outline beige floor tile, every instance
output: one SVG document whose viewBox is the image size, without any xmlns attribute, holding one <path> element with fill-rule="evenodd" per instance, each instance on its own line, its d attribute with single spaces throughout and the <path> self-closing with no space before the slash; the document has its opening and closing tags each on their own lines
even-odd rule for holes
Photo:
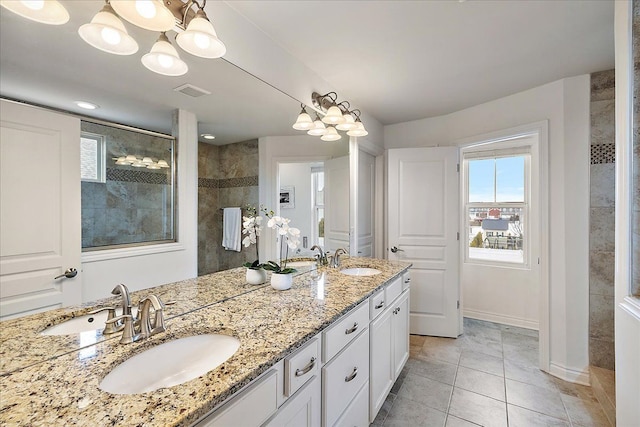
<svg viewBox="0 0 640 427">
<path fill-rule="evenodd" d="M 569 422 L 555 418 L 523 408 L 508 404 L 508 415 L 509 427 L 569 427 L 571 426 Z"/>
<path fill-rule="evenodd" d="M 461 341 L 464 350 L 467 350 L 481 353 L 501 358 L 503 357 L 503 346 L 501 342 L 480 336 L 464 335 L 458 339 Z"/>
<path fill-rule="evenodd" d="M 526 335 L 504 331 L 502 331 L 502 340 L 503 344 L 507 345 L 511 345 L 519 347 L 526 347 L 535 349 L 537 353 L 539 343 L 538 342 L 538 337 L 534 337 Z"/>
<path fill-rule="evenodd" d="M 431 358 L 454 364 L 458 364 L 462 350 L 459 340 L 447 338 L 427 337 L 420 351 L 420 354 L 415 357 L 424 358 Z"/>
<path fill-rule="evenodd" d="M 506 378 L 518 381 L 524 383 L 530 384 L 549 389 L 550 390 L 557 391 L 556 382 L 552 376 L 540 370 L 536 365 L 524 364 L 521 362 L 517 362 L 505 359 L 504 363 L 505 375 Z"/>
<path fill-rule="evenodd" d="M 457 417 L 450 415 L 448 415 L 446 420 L 445 427 L 475 427 L 479 426 L 479 425 Z"/>
<path fill-rule="evenodd" d="M 526 347 L 522 347 L 515 345 L 503 344 L 503 353 L 505 360 L 511 360 L 518 363 L 528 365 L 534 366 L 538 366 L 539 362 L 539 357 L 538 348 Z"/>
<path fill-rule="evenodd" d="M 504 376 L 503 358 L 502 358 L 464 349 L 460 358 L 460 365 L 469 368 L 478 370 L 492 374 L 502 376 Z"/>
<path fill-rule="evenodd" d="M 480 371 L 460 366 L 456 375 L 455 382 L 455 387 L 457 387 L 505 402 L 505 385 L 503 377 L 490 374 Z"/>
<path fill-rule="evenodd" d="M 451 385 L 453 385 L 456 374 L 457 367 L 456 365 L 444 362 L 434 359 L 411 359 L 406 363 L 410 373 L 418 375 Z"/>
<path fill-rule="evenodd" d="M 415 335 L 410 335 L 410 345 L 413 346 L 419 346 L 421 347 L 424 343 L 426 339 L 426 337 L 425 336 Z"/>
<path fill-rule="evenodd" d="M 528 384 L 521 383 L 513 380 L 506 379 L 507 401 L 508 403 L 548 415 L 557 418 L 564 420 L 568 420 L 567 414 L 561 399 L 559 392 Z"/>
<path fill-rule="evenodd" d="M 399 397 L 395 400 L 387 417 L 384 422 L 384 427 L 416 427 L 420 426 L 429 427 L 439 427 L 444 425 L 446 414 L 411 400 Z"/>
<path fill-rule="evenodd" d="M 449 411 L 451 415 L 479 424 L 486 427 L 507 427 L 506 404 L 482 395 L 461 389 L 456 387 L 454 390 Z"/>
<path fill-rule="evenodd" d="M 561 395 L 562 400 L 570 417 L 571 421 L 574 426 L 591 427 L 610 427 L 610 424 L 598 401 L 588 400 L 584 400 L 577 397 L 565 395 Z"/>
<path fill-rule="evenodd" d="M 549 375 L 554 382 L 556 387 L 561 394 L 572 396 L 587 400 L 591 400 L 595 401 L 597 400 L 592 387 L 568 382 L 555 377 Z"/>
<path fill-rule="evenodd" d="M 452 390 L 452 386 L 417 375 L 409 373 L 405 379 L 398 393 L 398 398 L 408 399 L 440 411 L 446 412 L 448 407 L 450 397 Z"/>
</svg>

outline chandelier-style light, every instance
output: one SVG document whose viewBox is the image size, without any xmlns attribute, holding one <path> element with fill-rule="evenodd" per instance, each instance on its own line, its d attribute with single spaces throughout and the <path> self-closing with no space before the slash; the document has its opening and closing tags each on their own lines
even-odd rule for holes
<svg viewBox="0 0 640 427">
<path fill-rule="evenodd" d="M 178 34 L 175 41 L 181 48 L 192 55 L 204 58 L 218 58 L 226 54 L 226 47 L 219 38 L 205 11 L 206 0 L 105 0 L 105 4 L 89 23 L 82 25 L 78 30 L 80 37 L 90 45 L 104 52 L 119 55 L 130 55 L 138 52 L 138 44 L 128 33 L 120 17 L 141 28 L 162 33 L 150 52 L 142 57 L 142 62 L 150 71 L 169 76 L 177 76 L 185 74 L 188 70 L 187 64 L 182 61 L 166 35 L 166 31 L 175 30 Z M 17 14 L 31 20 L 47 24 L 61 25 L 69 21 L 69 14 L 63 5 L 56 0 L 0 0 L 0 5 Z M 197 12 L 192 9 L 193 5 L 197 6 Z"/>
<path fill-rule="evenodd" d="M 304 103 L 296 121 L 292 127 L 298 130 L 307 130 L 307 134 L 314 136 L 321 136 L 322 141 L 335 141 L 341 139 L 341 135 L 337 131 L 346 131 L 348 136 L 360 137 L 369 135 L 360 119 L 361 112 L 357 109 L 352 109 L 348 101 L 337 102 L 337 93 L 331 91 L 323 96 L 314 91 L 312 94 L 312 102 L 317 111 L 324 113 L 324 117 L 320 118 L 319 114 L 316 112 L 316 120 L 312 122 L 310 117 L 307 113 Z"/>
<path fill-rule="evenodd" d="M 70 17 L 64 6 L 56 0 L 24 0 L 20 1 L 14 0 L 1 0 L 0 5 L 13 12 L 27 19 L 37 22 L 52 25 L 62 25 L 68 22 Z"/>
</svg>

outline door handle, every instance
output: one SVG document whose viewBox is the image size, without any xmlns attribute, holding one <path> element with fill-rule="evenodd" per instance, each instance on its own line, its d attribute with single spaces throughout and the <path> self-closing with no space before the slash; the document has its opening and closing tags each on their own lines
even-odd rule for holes
<svg viewBox="0 0 640 427">
<path fill-rule="evenodd" d="M 70 268 L 69 268 L 62 274 L 55 277 L 54 276 L 54 280 L 56 280 L 64 277 L 65 278 L 72 278 L 76 276 L 77 274 L 77 269 L 76 269 L 72 267 Z"/>
<path fill-rule="evenodd" d="M 405 251 L 401 249 L 400 249 L 395 246 L 394 246 L 390 249 L 392 253 L 403 252 Z"/>
</svg>

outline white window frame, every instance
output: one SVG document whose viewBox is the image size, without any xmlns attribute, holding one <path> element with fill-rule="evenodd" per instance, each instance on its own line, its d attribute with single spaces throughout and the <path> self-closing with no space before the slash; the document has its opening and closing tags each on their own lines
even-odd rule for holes
<svg viewBox="0 0 640 427">
<path fill-rule="evenodd" d="M 510 146 L 499 148 L 502 144 L 497 142 L 492 144 L 483 145 L 463 152 L 463 175 L 462 179 L 463 191 L 464 231 L 465 247 L 463 263 L 494 266 L 518 269 L 529 269 L 531 260 L 530 229 L 531 179 L 531 155 L 529 146 Z M 523 261 L 519 263 L 474 258 L 470 258 L 468 238 L 470 230 L 469 219 L 469 212 L 471 208 L 499 209 L 504 208 L 522 208 L 521 222 L 524 226 L 522 247 L 523 255 Z M 469 160 L 478 160 L 511 157 L 524 156 L 524 202 L 469 202 Z M 495 194 L 496 177 L 494 177 L 494 198 Z"/>
<path fill-rule="evenodd" d="M 96 155 L 96 168 L 97 178 L 95 179 L 81 177 L 81 181 L 87 182 L 106 183 L 106 140 L 104 135 L 88 132 L 82 131 L 80 143 L 83 138 L 92 140 L 96 141 L 97 146 Z"/>
</svg>

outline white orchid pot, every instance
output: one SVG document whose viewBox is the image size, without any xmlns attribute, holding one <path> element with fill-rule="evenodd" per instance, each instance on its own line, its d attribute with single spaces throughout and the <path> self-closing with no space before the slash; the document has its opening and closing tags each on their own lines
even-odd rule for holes
<svg viewBox="0 0 640 427">
<path fill-rule="evenodd" d="M 276 273 L 272 273 L 271 278 L 271 285 L 273 289 L 280 290 L 286 290 L 291 288 L 293 277 L 293 273 L 282 274 Z"/>
<path fill-rule="evenodd" d="M 246 273 L 246 280 L 248 284 L 255 285 L 259 285 L 265 283 L 267 278 L 266 272 L 263 268 L 257 269 L 247 268 Z"/>
</svg>

